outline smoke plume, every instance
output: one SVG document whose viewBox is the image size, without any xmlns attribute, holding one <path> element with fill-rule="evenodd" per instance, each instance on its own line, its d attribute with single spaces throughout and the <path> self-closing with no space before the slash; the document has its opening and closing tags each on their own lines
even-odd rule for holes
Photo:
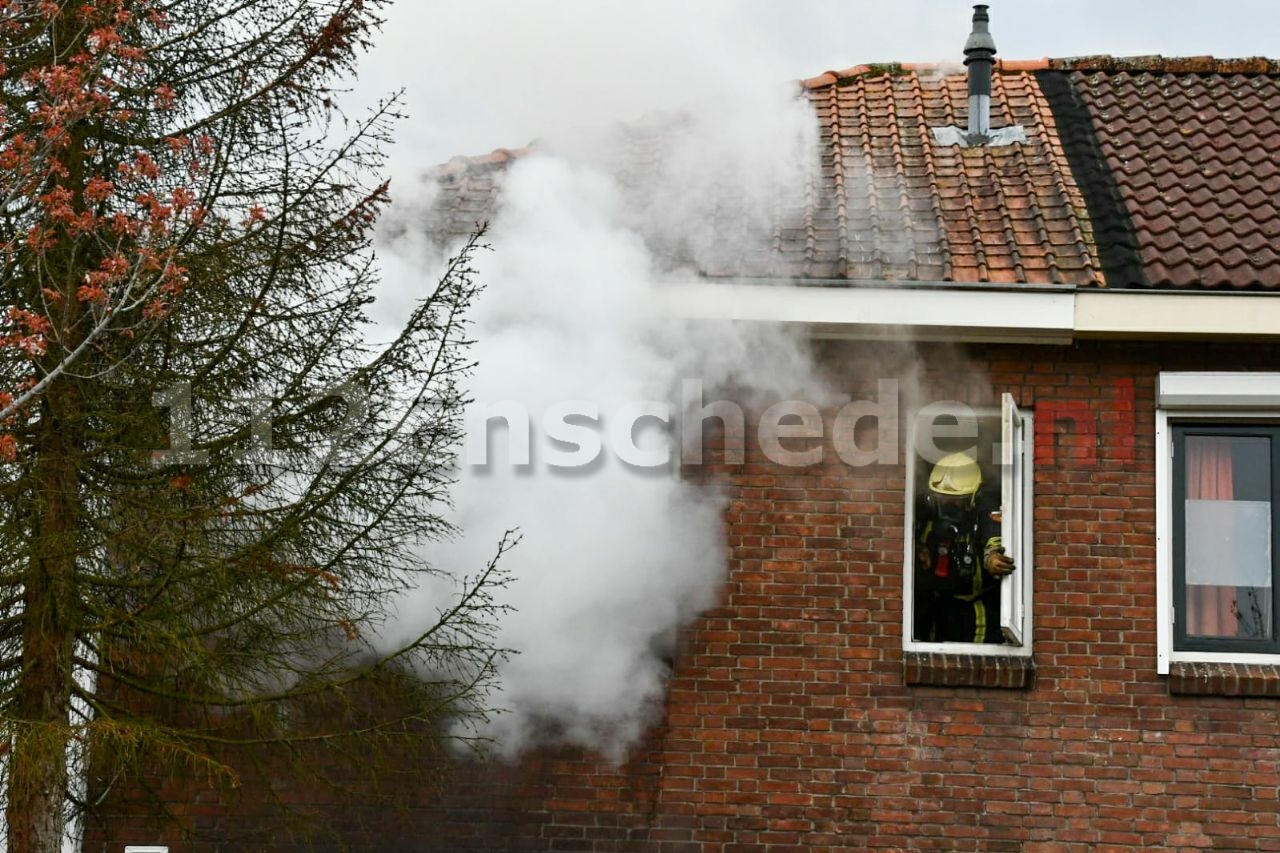
<svg viewBox="0 0 1280 853">
<path fill-rule="evenodd" d="M 762 256 L 780 219 L 801 205 L 806 172 L 817 167 L 813 111 L 751 33 L 736 33 L 727 6 L 711 5 L 684 18 L 707 16 L 685 35 L 655 32 L 654 21 L 636 11 L 628 22 L 659 51 L 619 65 L 597 98 L 582 97 L 568 117 L 549 104 L 537 146 L 507 169 L 487 239 L 495 249 L 476 258 L 484 292 L 473 314 L 478 368 L 468 388 L 479 407 L 515 403 L 530 416 L 532 442 L 529 465 L 514 466 L 502 420 L 490 424 L 487 465 L 464 464 L 455 496 L 462 536 L 429 555 L 435 565 L 471 572 L 484 563 L 504 530 L 518 526 L 524 539 L 505 559 L 514 576 L 499 642 L 519 652 L 503 667 L 497 705 L 505 710 L 486 731 L 507 755 L 546 741 L 582 745 L 619 760 L 651 721 L 663 694 L 677 630 L 717 601 L 727 568 L 720 491 L 679 477 L 679 405 L 682 380 L 700 380 L 710 401 L 718 389 L 734 387 L 759 400 L 823 399 L 804 344 L 770 326 L 692 325 L 660 313 L 655 291 Z M 573 447 L 552 440 L 541 427 L 547 409 L 574 400 L 592 407 L 598 419 L 568 419 L 601 439 L 599 458 L 580 468 L 553 467 L 550 462 Z M 646 401 L 671 402 L 672 425 L 641 419 L 634 434 L 640 450 L 672 449 L 670 465 L 638 468 L 621 461 L 611 429 L 622 408 Z M 399 298 L 410 299 L 434 273 L 424 239 L 395 241 L 385 248 L 388 281 Z M 623 116 L 594 110 L 617 84 L 625 106 L 662 106 L 664 110 Z M 439 590 L 422 590 L 403 605 L 401 613 L 432 612 Z M 714 57 L 677 42 L 720 31 Z M 431 201 L 411 196 L 398 215 L 411 219 Z M 587 73 L 592 64 L 560 55 L 553 65 Z"/>
</svg>

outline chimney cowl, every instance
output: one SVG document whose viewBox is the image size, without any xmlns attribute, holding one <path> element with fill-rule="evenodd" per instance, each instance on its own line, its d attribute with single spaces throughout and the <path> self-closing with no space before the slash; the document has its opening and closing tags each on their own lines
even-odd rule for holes
<svg viewBox="0 0 1280 853">
<path fill-rule="evenodd" d="M 989 31 L 989 22 L 988 5 L 974 5 L 973 30 L 969 36 L 964 47 L 965 65 L 975 61 L 993 61 L 996 51 L 994 40 Z"/>
</svg>

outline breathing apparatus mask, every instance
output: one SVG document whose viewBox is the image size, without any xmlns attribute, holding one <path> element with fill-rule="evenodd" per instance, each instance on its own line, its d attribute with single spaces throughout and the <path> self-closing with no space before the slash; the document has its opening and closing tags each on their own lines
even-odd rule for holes
<svg viewBox="0 0 1280 853">
<path fill-rule="evenodd" d="M 974 555 L 967 553 L 959 556 L 956 552 L 962 541 L 962 528 L 972 525 L 972 511 L 981 482 L 981 471 L 975 460 L 966 454 L 956 453 L 944 457 L 934 466 L 929 479 L 929 492 L 925 498 L 925 504 L 933 519 L 932 533 L 933 549 L 935 554 L 933 572 L 939 579 L 951 577 L 953 569 L 953 560 L 960 559 L 959 576 L 972 577 Z"/>
</svg>

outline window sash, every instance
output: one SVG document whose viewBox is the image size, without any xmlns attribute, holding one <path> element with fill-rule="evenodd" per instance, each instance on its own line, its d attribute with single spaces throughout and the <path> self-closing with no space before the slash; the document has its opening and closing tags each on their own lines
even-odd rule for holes
<svg viewBox="0 0 1280 853">
<path fill-rule="evenodd" d="M 1172 535 L 1173 651 L 1178 652 L 1195 652 L 1275 654 L 1280 653 L 1280 580 L 1277 576 L 1277 557 L 1280 553 L 1280 426 L 1264 424 L 1187 422 L 1171 424 L 1172 448 L 1171 531 Z M 1269 500 L 1270 504 L 1270 601 L 1269 638 L 1210 637 L 1188 634 L 1189 618 L 1187 603 L 1188 583 L 1186 559 L 1187 544 L 1188 458 L 1188 437 L 1225 438 L 1256 437 L 1269 439 L 1270 465 Z"/>
<path fill-rule="evenodd" d="M 1002 580 L 1000 623 L 1007 644 L 1018 647 L 1028 644 L 1029 583 L 1031 554 L 1023 545 L 1028 502 L 1025 495 L 1027 485 L 1025 421 L 1012 396 L 1006 392 L 1002 397 L 1001 436 L 1001 528 L 1002 542 L 1007 554 L 1014 559 L 1017 569 Z"/>
</svg>

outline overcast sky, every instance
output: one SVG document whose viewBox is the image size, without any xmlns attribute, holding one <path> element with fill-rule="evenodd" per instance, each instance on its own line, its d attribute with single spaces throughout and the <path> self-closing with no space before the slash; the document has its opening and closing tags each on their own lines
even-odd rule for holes
<svg viewBox="0 0 1280 853">
<path fill-rule="evenodd" d="M 437 163 L 451 156 L 525 145 L 535 137 L 572 132 L 575 127 L 620 119 L 722 93 L 736 78 L 793 80 L 865 62 L 959 60 L 973 10 L 963 0 L 489 0 L 395 0 L 378 48 L 361 68 L 360 94 L 405 88 L 412 120 L 401 126 L 395 172 Z M 1280 2 L 1270 0 L 992 0 L 992 29 L 1001 57 L 1022 59 L 1099 53 L 1233 56 L 1280 55 Z"/>
</svg>

